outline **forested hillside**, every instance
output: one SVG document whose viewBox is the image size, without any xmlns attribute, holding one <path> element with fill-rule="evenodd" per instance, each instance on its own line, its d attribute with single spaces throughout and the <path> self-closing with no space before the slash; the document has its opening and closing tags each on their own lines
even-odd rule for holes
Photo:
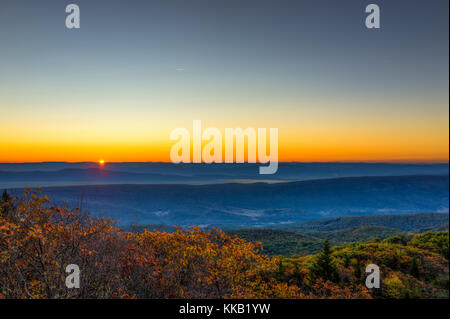
<svg viewBox="0 0 450 319">
<path fill-rule="evenodd" d="M 226 231 L 227 234 L 251 241 L 261 242 L 263 246 L 263 253 L 273 256 L 280 255 L 288 256 L 297 255 L 303 255 L 312 253 L 316 253 L 320 251 L 324 241 L 320 238 L 297 233 L 287 231 L 268 229 L 241 229 L 237 230 Z"/>
<path fill-rule="evenodd" d="M 326 239 L 333 246 L 361 241 L 367 241 L 375 239 L 383 239 L 398 234 L 409 232 L 413 232 L 418 233 L 428 231 L 444 231 L 448 230 L 448 223 L 449 215 L 442 213 L 420 213 L 416 214 L 394 215 L 380 215 L 343 217 L 324 219 L 299 223 L 285 224 L 274 226 L 274 229 L 261 229 L 255 228 L 239 229 L 227 231 L 228 234 L 235 235 L 250 241 L 259 241 L 263 243 L 265 253 L 272 256 L 279 255 L 289 256 L 310 254 L 318 252 Z"/>
<path fill-rule="evenodd" d="M 360 241 L 366 241 L 374 239 L 383 239 L 403 232 L 390 228 L 375 226 L 361 226 L 342 230 L 330 231 L 314 231 L 294 232 L 272 229 L 243 229 L 227 231 L 226 234 L 235 235 L 250 241 L 258 241 L 262 243 L 264 248 L 263 252 L 271 256 L 282 255 L 287 256 L 313 254 L 319 252 L 325 240 L 328 240 L 332 246 Z"/>
<path fill-rule="evenodd" d="M 318 284 L 324 273 L 332 274 L 327 277 L 336 283 L 346 282 L 346 285 L 354 286 L 360 284 L 365 278 L 364 273 L 366 264 L 375 264 L 379 266 L 382 279 L 381 287 L 371 291 L 371 297 L 378 298 L 448 298 L 449 280 L 449 232 L 437 232 L 406 236 L 400 235 L 388 238 L 382 241 L 373 241 L 366 243 L 360 242 L 336 247 L 329 250 L 329 264 L 324 265 L 317 261 L 326 259 L 323 250 L 320 254 L 294 258 L 283 258 L 279 260 L 280 277 L 285 281 L 294 282 L 300 286 L 312 279 L 316 286 L 327 296 L 331 289 L 323 288 L 322 283 Z"/>
<path fill-rule="evenodd" d="M 449 214 L 448 213 L 427 213 L 405 214 L 365 215 L 367 216 L 345 216 L 333 218 L 322 219 L 297 223 L 285 224 L 274 226 L 274 228 L 282 229 L 292 231 L 331 231 L 340 230 L 362 226 L 378 226 L 398 229 L 399 231 L 414 232 L 421 232 L 438 228 L 444 230 L 448 230 L 449 220 Z"/>
<path fill-rule="evenodd" d="M 110 220 L 83 215 L 79 210 L 50 206 L 48 197 L 28 192 L 18 198 L 11 197 L 5 191 L 0 201 L 0 298 L 356 298 L 448 298 L 448 232 L 438 232 L 419 234 L 401 234 L 382 240 L 375 240 L 330 247 L 328 241 L 321 242 L 321 253 L 297 257 L 271 257 L 266 254 L 262 245 L 214 229 L 203 231 L 195 227 L 191 230 L 178 229 L 171 233 L 145 230 L 140 233 L 122 231 Z M 380 267 L 382 280 L 380 289 L 369 289 L 364 286 L 364 276 L 365 266 L 373 263 Z M 80 289 L 67 289 L 65 285 L 65 267 L 69 264 L 77 264 L 81 270 L 81 280 Z M 274 240 L 280 236 L 295 241 L 290 233 L 274 232 L 270 235 Z M 307 241 L 309 236 L 297 237 Z"/>
</svg>

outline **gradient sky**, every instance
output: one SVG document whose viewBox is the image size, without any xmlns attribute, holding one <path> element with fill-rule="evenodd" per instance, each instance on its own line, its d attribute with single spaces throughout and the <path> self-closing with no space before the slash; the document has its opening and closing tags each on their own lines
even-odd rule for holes
<svg viewBox="0 0 450 319">
<path fill-rule="evenodd" d="M 449 161 L 449 86 L 448 0 L 414 1 L 345 0 L 341 1 L 166 0 L 155 1 L 73 0 L 81 9 L 81 29 L 71 30 L 65 28 L 65 7 L 70 1 L 42 1 L 2 0 L 0 4 L 0 162 L 71 161 L 169 161 L 169 151 L 174 142 L 168 138 L 175 127 L 185 127 L 192 131 L 192 120 L 201 119 L 204 127 L 254 127 L 279 127 L 279 155 L 281 161 Z M 365 5 L 375 3 L 381 7 L 381 30 L 365 29 Z"/>
</svg>

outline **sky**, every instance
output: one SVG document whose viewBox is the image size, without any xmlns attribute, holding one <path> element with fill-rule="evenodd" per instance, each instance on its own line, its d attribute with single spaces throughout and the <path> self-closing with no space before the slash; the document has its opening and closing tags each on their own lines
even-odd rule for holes
<svg viewBox="0 0 450 319">
<path fill-rule="evenodd" d="M 447 162 L 449 157 L 449 83 L 448 0 L 416 1 L 345 0 L 341 1 L 227 0 L 107 0 L 73 0 L 81 10 L 81 29 L 67 29 L 65 7 L 72 2 L 60 0 L 39 1 L 2 0 L 0 4 L 0 162 L 78 161 L 170 161 L 170 131 L 182 126 L 192 132 L 193 120 L 201 120 L 204 127 L 217 127 L 223 132 L 226 127 L 279 128 L 279 161 L 342 161 Z M 370 3 L 377 3 L 381 10 L 381 29 L 365 28 L 365 7 Z"/>
</svg>

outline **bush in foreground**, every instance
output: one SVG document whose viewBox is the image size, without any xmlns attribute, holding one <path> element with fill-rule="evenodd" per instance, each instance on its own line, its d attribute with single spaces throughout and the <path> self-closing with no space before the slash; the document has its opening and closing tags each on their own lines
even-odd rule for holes
<svg viewBox="0 0 450 319">
<path fill-rule="evenodd" d="M 189 231 L 178 230 L 172 233 L 144 231 L 140 233 L 126 232 L 114 226 L 113 221 L 86 215 L 75 209 L 50 206 L 48 197 L 26 191 L 21 198 L 11 198 L 5 191 L 0 202 L 0 298 L 361 298 L 384 297 L 392 298 L 448 296 L 448 261 L 443 250 L 448 246 L 448 235 L 430 235 L 411 239 L 406 245 L 383 242 L 350 245 L 334 248 L 325 247 L 321 254 L 296 258 L 270 257 L 261 253 L 261 244 L 249 242 L 216 229 L 207 232 L 194 228 Z M 370 292 L 364 287 L 360 269 L 363 262 L 378 263 L 386 274 L 381 291 Z M 69 289 L 65 286 L 66 268 L 69 264 L 77 264 L 81 271 L 81 285 L 79 289 Z"/>
</svg>

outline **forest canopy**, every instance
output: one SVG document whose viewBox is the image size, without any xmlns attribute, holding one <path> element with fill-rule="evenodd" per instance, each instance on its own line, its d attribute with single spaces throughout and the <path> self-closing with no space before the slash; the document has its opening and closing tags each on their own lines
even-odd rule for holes
<svg viewBox="0 0 450 319">
<path fill-rule="evenodd" d="M 228 235 L 218 229 L 203 231 L 196 227 L 186 230 L 179 228 L 174 232 L 147 231 L 137 232 L 125 231 L 115 226 L 112 220 L 87 215 L 76 209 L 52 206 L 47 196 L 27 190 L 21 197 L 12 197 L 5 191 L 0 201 L 0 298 L 243 298 L 448 298 L 448 232 L 432 232 L 421 234 L 400 234 L 386 239 L 354 243 L 331 248 L 326 240 L 319 254 L 294 257 L 279 256 L 271 257 L 265 254 L 261 243 L 247 241 L 235 235 Z M 380 289 L 367 289 L 364 284 L 365 265 L 375 263 L 381 268 L 382 283 Z M 65 284 L 66 274 L 65 269 L 68 264 L 77 264 L 81 271 L 80 289 L 68 289 Z"/>
</svg>

